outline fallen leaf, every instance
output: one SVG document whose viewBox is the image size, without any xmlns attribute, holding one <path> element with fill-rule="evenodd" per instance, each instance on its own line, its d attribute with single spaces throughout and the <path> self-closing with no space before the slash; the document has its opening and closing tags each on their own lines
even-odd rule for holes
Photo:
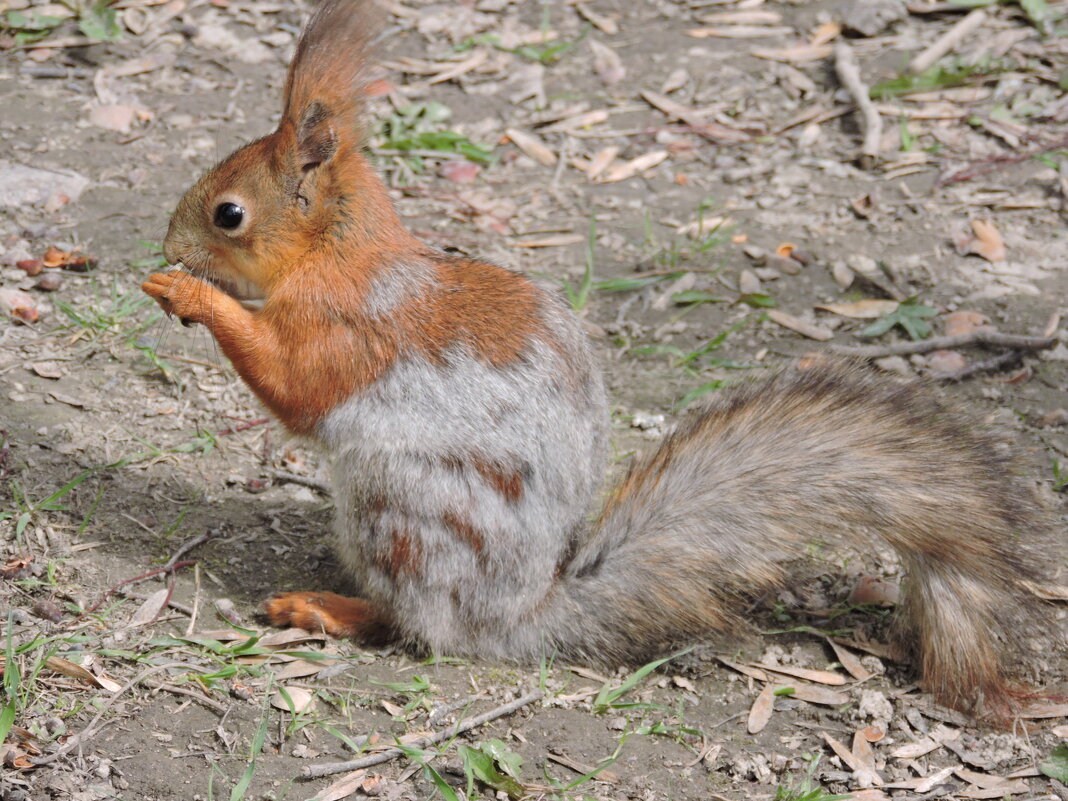
<svg viewBox="0 0 1068 801">
<path fill-rule="evenodd" d="M 774 49 L 768 48 L 759 48 L 751 51 L 751 55 L 759 58 L 789 63 L 807 63 L 824 59 L 832 55 L 834 47 L 827 45 L 804 44 L 791 47 Z"/>
<path fill-rule="evenodd" d="M 890 753 L 891 757 L 897 759 L 916 759 L 942 747 L 941 744 L 927 737 L 915 742 L 902 745 Z"/>
<path fill-rule="evenodd" d="M 808 323 L 794 316 L 776 309 L 770 309 L 765 312 L 771 320 L 779 325 L 818 341 L 826 341 L 832 339 L 834 334 L 830 331 L 814 324 Z"/>
<path fill-rule="evenodd" d="M 822 735 L 825 741 L 839 758 L 856 774 L 857 781 L 863 785 L 870 786 L 883 786 L 883 781 L 874 769 L 869 769 L 862 759 L 858 759 L 854 754 L 841 743 L 824 732 Z"/>
<path fill-rule="evenodd" d="M 842 645 L 828 638 L 827 642 L 831 647 L 843 668 L 855 679 L 859 681 L 864 681 L 871 677 L 873 674 L 865 668 L 858 657 Z"/>
<path fill-rule="evenodd" d="M 17 261 L 15 266 L 25 272 L 29 276 L 35 276 L 40 274 L 45 266 L 41 259 L 25 259 Z"/>
<path fill-rule="evenodd" d="M 826 304 L 814 306 L 815 308 L 831 312 L 838 315 L 854 319 L 875 319 L 896 311 L 899 305 L 898 301 L 879 299 L 865 299 L 856 302 L 843 304 Z"/>
<path fill-rule="evenodd" d="M 970 360 L 958 351 L 942 349 L 933 352 L 927 355 L 927 366 L 935 376 L 950 376 L 959 373 L 967 368 Z"/>
<path fill-rule="evenodd" d="M 609 146 L 599 151 L 591 160 L 586 170 L 586 174 L 589 179 L 593 180 L 599 177 L 615 160 L 620 150 L 618 146 Z"/>
<path fill-rule="evenodd" d="M 694 38 L 726 38 L 745 39 L 773 37 L 794 34 L 794 29 L 787 27 L 753 26 L 745 25 L 727 25 L 688 29 L 685 34 Z"/>
<path fill-rule="evenodd" d="M 970 244 L 968 252 L 976 254 L 991 262 L 996 262 L 1004 260 L 1006 256 L 1006 250 L 1001 235 L 991 222 L 984 220 L 972 220 L 972 227 L 975 237 Z"/>
<path fill-rule="evenodd" d="M 291 711 L 295 714 L 299 714 L 309 710 L 312 706 L 314 701 L 314 694 L 302 688 L 296 687 L 281 687 L 270 697 L 270 702 L 273 707 L 285 711 Z M 292 703 L 292 710 L 284 695 L 288 693 L 289 699 Z"/>
<path fill-rule="evenodd" d="M 557 156 L 535 136 L 513 128 L 507 128 L 504 134 L 524 153 L 544 166 L 553 166 L 557 160 Z"/>
<path fill-rule="evenodd" d="M 835 672 L 792 667 L 761 664 L 756 664 L 754 667 L 775 673 L 791 676 L 827 685 L 840 686 L 846 683 L 845 677 Z"/>
<path fill-rule="evenodd" d="M 882 606 L 894 606 L 900 602 L 900 588 L 898 584 L 870 576 L 861 576 L 849 596 L 849 602 L 853 604 L 872 604 Z"/>
<path fill-rule="evenodd" d="M 59 363 L 54 361 L 44 361 L 31 364 L 31 368 L 35 374 L 43 378 L 54 379 L 58 379 L 65 375 L 65 371 Z"/>
<path fill-rule="evenodd" d="M 453 161 L 447 161 L 441 164 L 438 169 L 439 173 L 442 177 L 455 183 L 464 184 L 474 183 L 481 170 L 478 164 L 467 160 L 457 160 Z"/>
<path fill-rule="evenodd" d="M 143 601 L 130 620 L 128 627 L 135 628 L 152 623 L 164 609 L 171 591 L 165 587 L 158 590 Z"/>
<path fill-rule="evenodd" d="M 774 710 L 775 686 L 768 682 L 763 688 L 752 705 L 748 715 L 747 730 L 750 734 L 756 734 L 763 730 L 769 722 Z"/>
<path fill-rule="evenodd" d="M 615 50 L 595 40 L 591 39 L 589 43 L 594 55 L 593 64 L 593 69 L 603 84 L 610 86 L 620 82 L 626 77 L 626 71 L 618 54 Z"/>
<path fill-rule="evenodd" d="M 810 703 L 831 706 L 839 706 L 850 702 L 850 696 L 844 693 L 831 690 L 826 687 L 800 683 L 789 686 L 792 690 L 789 696 Z M 783 688 L 778 686 L 777 691 Z"/>
<path fill-rule="evenodd" d="M 320 791 L 307 801 L 340 801 L 356 793 L 360 788 L 367 770 L 360 769 L 347 774 Z"/>
<path fill-rule="evenodd" d="M 974 331 L 989 325 L 991 319 L 979 312 L 968 310 L 958 310 L 947 314 L 943 318 L 944 333 L 948 336 L 956 336 L 969 334 Z"/>
<path fill-rule="evenodd" d="M 648 153 L 608 169 L 600 180 L 603 183 L 612 183 L 629 179 L 659 164 L 668 158 L 669 154 L 665 149 Z"/>
<path fill-rule="evenodd" d="M 129 133 L 137 117 L 137 109 L 131 106 L 123 104 L 105 104 L 94 107 L 90 110 L 88 118 L 90 123 L 99 127 L 125 134 Z"/>
<path fill-rule="evenodd" d="M 537 237 L 533 237 L 514 241 L 509 243 L 511 247 L 534 249 L 540 248 L 572 245 L 585 241 L 586 237 L 580 234 L 568 233 L 563 233 Z"/>
<path fill-rule="evenodd" d="M 8 315 L 19 322 L 28 323 L 36 322 L 39 318 L 39 312 L 36 305 L 36 301 L 31 295 L 18 289 L 6 288 L 0 288 L 0 311 Z"/>
</svg>

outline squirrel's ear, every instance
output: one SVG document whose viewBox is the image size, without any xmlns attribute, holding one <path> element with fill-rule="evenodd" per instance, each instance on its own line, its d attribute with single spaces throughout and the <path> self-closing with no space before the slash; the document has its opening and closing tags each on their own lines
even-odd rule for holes
<svg viewBox="0 0 1068 801">
<path fill-rule="evenodd" d="M 288 72 L 284 94 L 283 123 L 294 125 L 301 148 L 301 157 L 309 166 L 326 161 L 341 144 L 361 145 L 365 130 L 360 118 L 365 98 L 372 44 L 380 27 L 382 12 L 374 0 L 323 0 L 309 21 L 298 43 Z"/>
<path fill-rule="evenodd" d="M 297 134 L 298 155 L 302 172 L 306 172 L 315 167 L 330 160 L 338 149 L 338 135 L 331 123 L 331 116 L 328 110 L 322 103 L 313 102 L 306 110 L 299 124 Z"/>
</svg>

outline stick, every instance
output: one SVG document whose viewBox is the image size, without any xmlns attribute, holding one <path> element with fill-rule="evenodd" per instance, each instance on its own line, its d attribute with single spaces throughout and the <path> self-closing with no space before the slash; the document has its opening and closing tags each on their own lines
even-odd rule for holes
<svg viewBox="0 0 1068 801">
<path fill-rule="evenodd" d="M 48 764 L 58 759 L 75 748 L 80 748 L 86 740 L 96 733 L 98 724 L 103 716 L 120 697 L 125 694 L 128 690 L 151 674 L 177 665 L 177 663 L 168 663 L 151 667 L 143 671 L 124 685 L 121 689 L 106 700 L 87 726 L 67 740 L 62 747 L 51 753 L 40 757 L 31 757 L 30 761 L 37 766 Z"/>
<path fill-rule="evenodd" d="M 909 65 L 909 70 L 914 73 L 921 73 L 933 65 L 943 56 L 952 50 L 977 29 L 987 21 L 987 13 L 981 8 L 977 8 L 968 14 L 953 26 L 941 37 L 923 52 L 916 56 Z"/>
<path fill-rule="evenodd" d="M 153 680 L 143 680 L 143 684 L 152 689 L 159 691 L 165 691 L 174 694 L 189 697 L 222 715 L 227 712 L 227 707 L 205 696 L 201 693 L 178 686 Z"/>
<path fill-rule="evenodd" d="M 175 563 L 163 568 L 150 571 L 122 582 L 106 590 L 102 597 L 93 605 L 82 613 L 74 622 L 79 621 L 100 607 L 110 596 L 123 587 L 129 584 L 147 579 L 160 574 L 171 572 L 193 565 L 196 561 L 190 560 Z"/>
<path fill-rule="evenodd" d="M 271 476 L 279 481 L 292 483 L 308 487 L 316 490 L 326 496 L 330 496 L 331 492 L 331 486 L 326 482 L 320 481 L 316 479 L 282 471 L 273 471 Z"/>
<path fill-rule="evenodd" d="M 407 744 L 408 748 L 423 748 L 451 738 L 504 716 L 511 714 L 544 696 L 544 692 L 539 690 L 527 694 L 516 700 L 465 721 L 459 722 L 454 726 Z M 317 778 L 368 767 L 386 762 L 403 755 L 404 751 L 398 748 L 393 748 L 377 754 L 351 761 L 307 766 L 302 770 L 301 776 L 306 779 Z"/>
<path fill-rule="evenodd" d="M 935 350 L 952 349 L 970 345 L 981 345 L 1026 350 L 1043 350 L 1053 347 L 1058 341 L 1058 336 L 1031 336 L 1008 334 L 986 329 L 977 329 L 966 334 L 939 337 L 913 342 L 902 342 L 885 345 L 857 346 L 828 346 L 832 353 L 866 359 L 880 358 L 887 356 L 930 352 Z"/>
<path fill-rule="evenodd" d="M 852 96 L 862 116 L 864 135 L 861 151 L 862 159 L 866 167 L 873 166 L 879 155 L 882 133 L 882 121 L 881 116 L 870 98 L 870 90 L 863 82 L 860 76 L 860 71 L 851 48 L 845 41 L 839 41 L 835 48 L 835 69 L 839 79 Z"/>
</svg>

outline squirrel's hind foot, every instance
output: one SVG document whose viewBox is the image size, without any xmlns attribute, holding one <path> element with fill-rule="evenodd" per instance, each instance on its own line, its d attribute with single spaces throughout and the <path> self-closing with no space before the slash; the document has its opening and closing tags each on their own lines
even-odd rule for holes
<svg viewBox="0 0 1068 801">
<path fill-rule="evenodd" d="M 264 604 L 264 611 L 271 624 L 281 627 L 294 626 L 310 631 L 320 631 L 337 638 L 355 638 L 362 641 L 383 642 L 392 639 L 392 630 L 389 624 L 370 603 L 362 599 L 347 597 L 328 592 L 291 592 L 277 594 Z"/>
</svg>

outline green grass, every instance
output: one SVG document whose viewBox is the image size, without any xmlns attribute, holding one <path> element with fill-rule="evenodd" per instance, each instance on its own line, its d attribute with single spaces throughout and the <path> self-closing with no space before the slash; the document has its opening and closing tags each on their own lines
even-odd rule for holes
<svg viewBox="0 0 1068 801">
<path fill-rule="evenodd" d="M 415 173 L 424 170 L 424 154 L 429 151 L 446 157 L 458 155 L 474 162 L 484 164 L 493 162 L 495 158 L 492 148 L 476 144 L 467 137 L 447 128 L 445 124 L 452 116 L 452 110 L 436 100 L 423 103 L 414 103 L 397 110 L 379 125 L 380 147 L 410 153 L 407 157 L 408 164 Z"/>
</svg>

